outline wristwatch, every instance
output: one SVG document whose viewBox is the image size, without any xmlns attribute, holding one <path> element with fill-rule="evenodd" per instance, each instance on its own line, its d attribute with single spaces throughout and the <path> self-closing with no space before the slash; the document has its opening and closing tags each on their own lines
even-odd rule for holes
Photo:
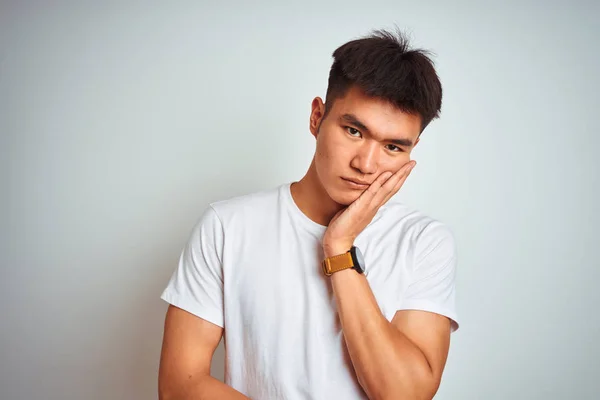
<svg viewBox="0 0 600 400">
<path fill-rule="evenodd" d="M 338 255 L 326 258 L 323 260 L 322 265 L 323 270 L 326 276 L 331 276 L 333 273 L 350 268 L 354 269 L 361 274 L 365 272 L 365 264 L 363 256 L 360 250 L 354 245 L 348 252 Z"/>
</svg>

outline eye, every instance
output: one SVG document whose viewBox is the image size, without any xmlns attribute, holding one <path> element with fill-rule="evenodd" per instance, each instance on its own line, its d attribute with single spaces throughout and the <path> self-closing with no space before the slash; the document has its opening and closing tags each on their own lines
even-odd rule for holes
<svg viewBox="0 0 600 400">
<path fill-rule="evenodd" d="M 356 129 L 352 127 L 346 126 L 345 128 L 346 130 L 351 136 L 356 137 L 360 137 L 362 136 L 360 132 Z"/>
<path fill-rule="evenodd" d="M 386 146 L 388 149 L 389 150 L 393 152 L 403 152 L 403 149 L 400 148 L 394 145 L 390 145 L 392 144 Z"/>
</svg>

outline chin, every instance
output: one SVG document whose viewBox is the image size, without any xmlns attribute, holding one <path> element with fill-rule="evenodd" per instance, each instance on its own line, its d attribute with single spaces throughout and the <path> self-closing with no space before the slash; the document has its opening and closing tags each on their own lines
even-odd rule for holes
<svg viewBox="0 0 600 400">
<path fill-rule="evenodd" d="M 360 195 L 365 191 L 361 190 L 351 190 L 344 188 L 333 188 L 327 191 L 331 199 L 335 202 L 339 204 L 344 206 L 348 206 L 361 196 Z"/>
<path fill-rule="evenodd" d="M 340 177 L 334 174 L 323 174 L 323 175 L 316 173 L 321 187 L 327 194 L 332 201 L 343 206 L 348 206 L 356 200 L 365 190 L 355 190 L 351 189 L 346 185 L 343 182 Z"/>
</svg>

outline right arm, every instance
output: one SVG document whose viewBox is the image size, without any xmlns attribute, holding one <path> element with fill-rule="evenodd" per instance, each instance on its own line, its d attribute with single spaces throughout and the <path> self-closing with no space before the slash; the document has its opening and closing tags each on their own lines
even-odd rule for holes
<svg viewBox="0 0 600 400">
<path fill-rule="evenodd" d="M 223 399 L 240 400 L 249 398 L 218 380 L 210 376 L 210 367 L 213 355 L 221 339 L 223 332 L 223 328 L 174 306 L 170 305 L 166 315 L 162 348 L 159 371 L 159 400 L 200 400 Z"/>
</svg>

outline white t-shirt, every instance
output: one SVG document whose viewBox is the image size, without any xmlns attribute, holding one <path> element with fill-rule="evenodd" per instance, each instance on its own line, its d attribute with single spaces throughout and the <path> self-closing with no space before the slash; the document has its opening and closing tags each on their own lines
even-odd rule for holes
<svg viewBox="0 0 600 400">
<path fill-rule="evenodd" d="M 208 207 L 193 230 L 180 258 L 179 264 L 162 296 L 165 301 L 224 328 L 225 352 L 225 383 L 253 399 L 367 399 L 358 382 L 346 349 L 329 278 L 324 275 L 321 268 L 323 256 L 321 241 L 326 228 L 309 219 L 294 203 L 288 183 L 273 189 L 214 203 Z M 451 319 L 453 332 L 458 328 L 455 306 L 455 279 L 456 257 L 453 235 L 445 225 L 393 200 L 384 205 L 354 243 L 364 255 L 367 279 L 384 316 L 391 321 L 397 310 L 411 309 L 428 311 L 444 315 Z"/>
</svg>

